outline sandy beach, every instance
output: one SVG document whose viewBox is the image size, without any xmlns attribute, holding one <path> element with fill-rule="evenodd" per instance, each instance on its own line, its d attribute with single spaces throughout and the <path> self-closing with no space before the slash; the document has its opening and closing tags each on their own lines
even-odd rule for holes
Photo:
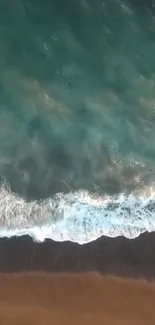
<svg viewBox="0 0 155 325">
<path fill-rule="evenodd" d="M 40 325 L 72 325 L 87 324 L 92 325 L 96 324 L 113 325 L 153 325 L 155 318 L 155 284 L 146 282 L 145 280 L 140 280 L 123 279 L 115 277 L 106 276 L 102 276 L 96 273 L 91 273 L 76 275 L 71 274 L 51 275 L 44 273 L 34 273 L 32 274 L 23 273 L 11 275 L 0 275 L 0 324 L 7 325 L 31 325 L 35 324 Z"/>
<path fill-rule="evenodd" d="M 0 325 L 88 325 L 118 325 L 153 325 L 155 318 L 155 257 L 154 253 L 155 245 L 155 233 L 145 233 L 132 240 L 122 237 L 112 238 L 106 237 L 102 237 L 95 241 L 85 245 L 81 245 L 69 242 L 55 242 L 51 240 L 47 240 L 41 243 L 34 242 L 29 236 L 6 238 L 0 239 Z"/>
</svg>

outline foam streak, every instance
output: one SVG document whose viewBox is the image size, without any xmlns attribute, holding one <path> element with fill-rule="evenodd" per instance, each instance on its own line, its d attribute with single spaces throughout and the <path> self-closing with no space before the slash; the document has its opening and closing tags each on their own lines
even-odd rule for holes
<svg viewBox="0 0 155 325">
<path fill-rule="evenodd" d="M 99 197 L 83 191 L 75 193 L 64 194 L 59 192 L 55 197 L 42 201 L 36 201 L 28 202 L 14 194 L 11 191 L 7 186 L 3 185 L 0 189 L 0 236 L 7 236 L 28 234 L 38 241 L 44 241 L 45 238 L 50 238 L 59 241 L 70 240 L 81 244 L 89 242 L 103 235 L 114 237 L 119 235 L 123 235 L 129 238 L 133 238 L 146 231 L 155 231 L 155 196 L 153 190 L 150 196 L 132 194 L 128 196 L 121 194 L 114 196 L 109 196 Z"/>
</svg>

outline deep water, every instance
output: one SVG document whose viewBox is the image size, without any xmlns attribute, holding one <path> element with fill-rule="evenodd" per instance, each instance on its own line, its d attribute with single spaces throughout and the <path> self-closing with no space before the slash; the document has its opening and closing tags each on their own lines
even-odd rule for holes
<svg viewBox="0 0 155 325">
<path fill-rule="evenodd" d="M 84 0 L 14 0 L 12 4 L 9 0 L 0 0 L 0 237 L 27 234 L 40 241 L 50 238 L 60 241 L 71 240 L 82 244 L 93 240 L 100 236 L 105 235 L 113 237 L 121 235 L 131 238 L 138 236 L 143 231 L 155 231 L 155 67 L 155 1 Z"/>
<path fill-rule="evenodd" d="M 111 195 L 121 192 L 129 193 L 145 186 L 153 186 L 155 178 L 155 19 L 155 9 L 153 1 L 85 0 L 47 0 L 43 1 L 33 0 L 14 0 L 12 5 L 9 0 L 0 0 L 0 177 L 10 184 L 12 191 L 29 200 L 42 199 L 53 195 L 59 192 L 69 192 L 83 189 L 102 195 L 106 193 Z"/>
</svg>

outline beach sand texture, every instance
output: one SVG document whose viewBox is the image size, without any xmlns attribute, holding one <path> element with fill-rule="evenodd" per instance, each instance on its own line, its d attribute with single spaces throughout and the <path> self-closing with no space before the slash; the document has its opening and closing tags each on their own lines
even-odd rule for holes
<svg viewBox="0 0 155 325">
<path fill-rule="evenodd" d="M 5 325 L 31 325 L 35 324 L 40 325 L 96 325 L 118 325 L 153 325 L 155 322 L 155 284 L 146 282 L 145 280 L 140 280 L 123 279 L 115 277 L 98 275 L 98 273 L 64 274 L 59 275 L 55 274 L 39 273 L 25 273 L 10 275 L 4 274 L 0 276 L 0 324 Z"/>
</svg>

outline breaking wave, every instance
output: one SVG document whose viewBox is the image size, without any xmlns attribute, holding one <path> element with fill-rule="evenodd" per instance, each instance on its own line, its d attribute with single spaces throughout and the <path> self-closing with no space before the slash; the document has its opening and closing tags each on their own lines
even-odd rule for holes
<svg viewBox="0 0 155 325">
<path fill-rule="evenodd" d="M 103 235 L 113 237 L 123 235 L 129 238 L 133 238 L 146 231 L 155 231 L 155 193 L 152 187 L 149 190 L 149 194 L 144 192 L 138 193 L 134 193 L 129 195 L 121 194 L 113 196 L 99 196 L 83 191 L 66 194 L 60 193 L 51 198 L 41 201 L 37 201 L 27 202 L 22 198 L 11 192 L 10 188 L 5 184 L 0 187 L 0 237 L 20 236 L 28 233 L 35 241 L 44 241 L 46 237 L 58 241 L 68 240 L 82 244 L 92 241 Z"/>
</svg>

